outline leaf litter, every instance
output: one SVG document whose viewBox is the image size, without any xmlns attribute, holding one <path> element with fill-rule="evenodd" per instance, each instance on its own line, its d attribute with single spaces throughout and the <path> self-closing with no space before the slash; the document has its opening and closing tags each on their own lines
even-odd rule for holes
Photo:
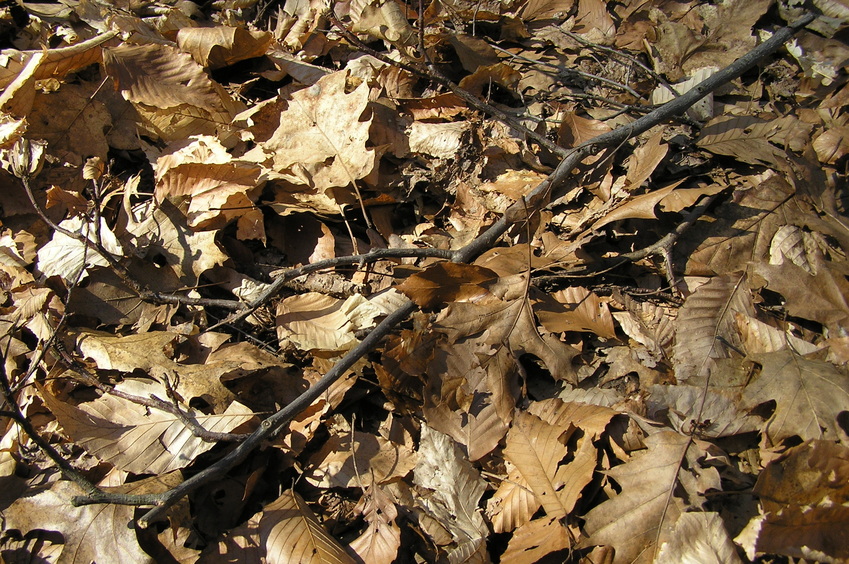
<svg viewBox="0 0 849 564">
<path fill-rule="evenodd" d="M 490 3 L 310 2 L 5 3 L 0 9 L 0 176 L 0 270 L 4 421 L 0 462 L 3 557 L 79 562 L 629 562 L 846 561 L 849 360 L 846 199 L 847 16 L 840 2 L 814 1 L 815 19 L 784 46 L 686 111 L 611 146 L 586 147 L 708 80 L 804 14 L 793 2 L 604 2 L 597 0 Z M 556 168 L 569 155 L 580 155 L 564 176 Z"/>
</svg>

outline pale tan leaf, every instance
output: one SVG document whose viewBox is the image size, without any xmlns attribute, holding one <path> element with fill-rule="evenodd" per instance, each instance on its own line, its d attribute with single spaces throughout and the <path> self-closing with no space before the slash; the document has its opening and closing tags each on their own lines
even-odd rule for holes
<svg viewBox="0 0 849 564">
<path fill-rule="evenodd" d="M 350 433 L 335 432 L 310 459 L 310 464 L 303 475 L 307 481 L 319 488 L 339 487 L 344 488 L 361 487 L 373 483 L 379 484 L 393 479 L 402 478 L 417 465 L 417 454 L 407 447 L 370 433 L 353 431 L 353 446 Z"/>
<path fill-rule="evenodd" d="M 432 429 L 426 425 L 422 425 L 417 464 L 414 471 L 414 483 L 430 491 L 418 500 L 429 513 L 440 521 L 451 533 L 454 543 L 453 552 L 464 555 L 485 554 L 488 531 L 479 507 L 480 499 L 487 487 L 480 475 L 449 436 Z"/>
<path fill-rule="evenodd" d="M 637 301 L 626 296 L 624 303 L 626 312 L 613 312 L 612 315 L 626 335 L 649 350 L 658 355 L 664 355 L 670 350 L 674 335 L 674 312 L 669 308 L 645 301 Z"/>
<path fill-rule="evenodd" d="M 565 470 L 558 465 L 567 456 L 567 447 L 559 441 L 560 436 L 569 429 L 565 427 L 552 425 L 527 412 L 516 412 L 513 424 L 507 436 L 507 445 L 504 451 L 505 458 L 515 465 L 549 516 L 564 518 L 572 509 L 561 496 L 566 483 Z"/>
<path fill-rule="evenodd" d="M 117 562 L 133 564 L 151 564 L 156 561 L 145 553 L 139 545 L 135 530 L 127 525 L 133 518 L 134 508 L 130 506 L 105 504 L 97 504 L 74 507 L 68 501 L 74 496 L 81 496 L 86 493 L 72 482 L 61 480 L 37 494 L 21 497 L 4 511 L 4 530 L 16 529 L 24 533 L 34 530 L 47 530 L 60 532 L 64 539 L 62 555 L 58 561 L 73 564 L 89 564 L 93 562 Z"/>
<path fill-rule="evenodd" d="M 409 137 L 409 148 L 411 152 L 442 159 L 451 159 L 455 158 L 469 138 L 471 129 L 469 122 L 428 123 L 416 121 L 410 126 Z"/>
<path fill-rule="evenodd" d="M 353 560 L 336 540 L 324 530 L 312 511 L 298 494 L 293 490 L 287 490 L 276 500 L 263 509 L 258 528 L 259 543 L 268 564 L 290 564 L 296 562 L 307 564 L 322 564 L 353 563 Z"/>
<path fill-rule="evenodd" d="M 849 127 L 845 126 L 833 126 L 823 132 L 813 140 L 813 147 L 820 162 L 828 164 L 834 164 L 849 152 Z"/>
<path fill-rule="evenodd" d="M 319 194 L 333 188 L 347 186 L 369 175 L 375 167 L 378 155 L 374 149 L 366 147 L 372 118 L 361 119 L 369 102 L 369 86 L 364 82 L 352 90 L 347 91 L 348 71 L 339 71 L 322 78 L 312 86 L 296 92 L 288 102 L 280 101 L 280 107 L 271 108 L 279 122 L 271 137 L 246 153 L 243 158 L 267 166 L 293 184 L 307 185 Z"/>
<path fill-rule="evenodd" d="M 540 503 L 519 470 L 514 467 L 508 473 L 506 478 L 502 480 L 493 496 L 487 502 L 487 508 L 486 512 L 496 533 L 509 532 L 529 522 L 534 513 L 539 509 Z M 507 460 L 508 467 L 513 466 Z"/>
<path fill-rule="evenodd" d="M 735 313 L 735 320 L 743 342 L 743 350 L 749 355 L 773 352 L 788 348 L 804 355 L 817 351 L 819 346 L 793 335 L 788 331 L 782 331 L 751 316 Z"/>
<path fill-rule="evenodd" d="M 155 200 L 160 201 L 170 198 L 177 203 L 183 196 L 190 196 L 190 202 L 186 212 L 189 227 L 194 231 L 220 229 L 234 219 L 258 214 L 262 225 L 262 213 L 253 205 L 258 197 L 264 182 L 261 169 L 258 165 L 233 159 L 217 139 L 209 136 L 200 135 L 177 151 L 163 154 L 157 161 L 155 168 L 156 181 Z"/>
<path fill-rule="evenodd" d="M 70 46 L 62 48 L 30 51 L 17 51 L 8 50 L 3 54 L 6 59 L 0 69 L 0 89 L 5 89 L 12 83 L 33 56 L 44 54 L 36 72 L 33 76 L 37 81 L 52 77 L 62 77 L 71 72 L 101 61 L 101 49 L 103 44 L 116 37 L 116 32 L 110 31 Z"/>
<path fill-rule="evenodd" d="M 674 90 L 680 95 L 687 93 L 704 80 L 708 78 L 720 69 L 716 66 L 709 66 L 694 70 L 690 76 L 685 80 L 671 85 Z M 713 92 L 711 92 L 687 110 L 687 115 L 692 118 L 701 121 L 707 121 L 715 116 Z M 650 99 L 653 104 L 664 104 L 674 99 L 677 96 L 665 85 L 660 84 L 652 91 Z"/>
<path fill-rule="evenodd" d="M 120 371 L 130 373 L 139 370 L 146 372 L 157 378 L 165 376 L 171 379 L 176 392 L 187 402 L 199 397 L 217 413 L 223 413 L 235 397 L 221 382 L 221 376 L 251 370 L 250 362 L 246 368 L 244 359 L 226 359 L 219 362 L 208 358 L 199 359 L 198 363 L 176 362 L 168 353 L 176 342 L 178 335 L 167 331 L 152 331 L 147 333 L 140 333 L 118 336 L 95 332 L 81 332 L 77 337 L 77 346 L 85 356 L 94 360 L 100 369 Z"/>
<path fill-rule="evenodd" d="M 683 562 L 690 562 L 702 564 L 743 564 L 737 553 L 734 544 L 729 537 L 719 513 L 709 512 L 693 512 L 682 514 L 678 519 L 670 535 L 670 540 L 662 544 L 655 562 L 659 564 L 679 564 Z"/>
<path fill-rule="evenodd" d="M 734 313 L 740 313 L 752 316 L 755 313 L 751 295 L 744 276 L 728 275 L 714 278 L 698 288 L 686 300 L 677 317 L 674 351 L 675 374 L 679 382 L 685 382 L 695 378 L 699 381 L 708 375 L 717 359 L 728 358 L 735 347 L 739 349 L 742 343 L 736 328 Z"/>
<path fill-rule="evenodd" d="M 769 265 L 782 265 L 786 259 L 804 270 L 809 274 L 815 276 L 817 264 L 816 256 L 812 256 L 817 250 L 818 246 L 812 234 L 806 232 L 794 225 L 783 225 L 776 231 L 770 244 Z"/>
<path fill-rule="evenodd" d="M 749 415 L 747 410 L 742 409 L 738 406 L 739 398 L 734 396 L 730 390 L 691 386 L 681 384 L 674 386 L 654 385 L 649 388 L 650 397 L 647 403 L 650 413 L 657 415 L 661 411 L 666 412 L 666 416 L 674 428 L 684 432 L 698 431 L 699 437 L 724 437 L 758 430 L 763 422 L 760 418 Z"/>
<path fill-rule="evenodd" d="M 416 35 L 415 31 L 407 20 L 406 16 L 400 5 L 390 0 L 379 0 L 353 4 L 357 7 L 362 6 L 360 10 L 352 7 L 352 18 L 355 23 L 354 31 L 368 34 L 376 38 L 403 45 L 415 45 Z"/>
<path fill-rule="evenodd" d="M 359 341 L 354 334 L 359 330 L 373 327 L 375 318 L 384 313 L 359 294 L 342 300 L 314 292 L 310 292 L 282 299 L 277 308 L 277 333 L 282 345 L 289 342 L 304 350 L 316 350 L 337 351 L 350 349 Z"/>
<path fill-rule="evenodd" d="M 760 375 L 746 387 L 743 396 L 744 405 L 750 409 L 765 402 L 776 401 L 776 407 L 763 432 L 772 444 L 777 444 L 789 437 L 798 436 L 804 440 L 815 439 L 837 439 L 842 435 L 836 418 L 849 404 L 849 376 L 844 369 L 823 361 L 806 359 L 789 350 L 781 350 L 776 352 L 753 355 L 752 359 L 763 366 Z"/>
<path fill-rule="evenodd" d="M 635 456 L 631 461 L 611 469 L 606 474 L 622 487 L 620 493 L 596 506 L 587 514 L 585 528 L 589 538 L 581 542 L 581 546 L 610 545 L 616 549 L 616 562 L 645 563 L 654 562 L 658 539 L 667 536 L 687 506 L 674 492 L 680 485 L 688 496 L 690 507 L 699 508 L 704 502 L 703 492 L 710 488 L 719 488 L 719 475 L 715 468 L 703 468 L 698 461 L 704 454 L 695 441 L 672 431 L 660 431 L 644 439 L 648 450 Z M 681 464 L 686 460 L 686 470 Z"/>
<path fill-rule="evenodd" d="M 56 231 L 49 242 L 41 247 L 38 252 L 37 269 L 46 276 L 60 276 L 67 282 L 76 282 L 82 270 L 85 279 L 84 271 L 93 266 L 108 266 L 109 262 L 89 244 Z M 79 234 L 89 241 L 96 240 L 95 226 L 88 222 L 84 221 L 80 215 L 63 221 L 58 225 L 68 231 Z M 123 256 L 123 249 L 115 236 L 101 217 L 100 240 L 106 251 L 115 256 Z"/>
<path fill-rule="evenodd" d="M 272 33 L 248 30 L 241 27 L 219 26 L 212 27 L 183 27 L 177 34 L 177 43 L 181 50 L 190 53 L 196 62 L 202 66 L 211 69 L 224 67 L 245 59 L 262 56 L 272 41 Z"/>
<path fill-rule="evenodd" d="M 196 284 L 200 275 L 215 266 L 223 264 L 228 258 L 217 245 L 215 231 L 207 231 L 193 232 L 187 228 L 186 217 L 168 200 L 162 202 L 142 220 L 130 224 L 127 229 L 129 233 L 135 236 L 139 254 L 151 260 L 156 257 L 162 257 L 184 284 L 191 285 Z"/>
<path fill-rule="evenodd" d="M 214 444 L 193 435 L 183 421 L 172 414 L 149 409 L 116 396 L 108 395 L 75 407 L 56 398 L 42 387 L 42 398 L 71 439 L 97 458 L 129 472 L 140 474 L 156 474 L 183 468 L 192 462 L 196 457 L 212 448 Z M 187 415 L 210 432 L 228 432 L 253 417 L 253 412 L 234 401 L 222 415 L 202 415 L 185 406 L 181 406 Z M 117 387 L 120 391 L 143 397 L 153 394 L 161 398 L 168 398 L 163 386 L 146 381 L 127 379 Z"/>
<path fill-rule="evenodd" d="M 526 4 L 522 5 L 518 13 L 522 20 L 526 21 L 543 20 L 559 18 L 565 18 L 571 13 L 575 3 L 574 0 L 529 0 Z"/>
<path fill-rule="evenodd" d="M 550 553 L 570 548 L 572 544 L 569 532 L 564 524 L 557 518 L 553 516 L 547 516 L 529 522 L 514 531 L 506 550 L 501 557 L 503 562 L 508 562 L 512 564 L 533 564 Z"/>
<path fill-rule="evenodd" d="M 368 526 L 361 536 L 350 543 L 349 548 L 357 554 L 363 562 L 371 564 L 391 564 L 397 557 L 401 542 L 401 530 L 395 522 L 398 512 L 390 496 L 379 487 L 372 483 L 365 489 L 362 500 L 358 506 Z"/>
</svg>

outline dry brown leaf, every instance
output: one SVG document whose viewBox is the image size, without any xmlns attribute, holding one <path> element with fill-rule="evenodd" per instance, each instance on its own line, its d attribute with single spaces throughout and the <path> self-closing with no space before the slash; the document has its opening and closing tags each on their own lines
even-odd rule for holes
<svg viewBox="0 0 849 564">
<path fill-rule="evenodd" d="M 587 449 L 583 454 L 587 454 L 592 460 L 586 473 L 588 458 L 584 456 L 577 457 L 572 463 L 560 466 L 560 462 L 567 456 L 567 448 L 560 440 L 561 435 L 569 431 L 569 427 L 552 425 L 527 412 L 518 412 L 514 417 L 514 422 L 507 436 L 507 445 L 504 451 L 505 458 L 515 465 L 545 511 L 548 516 L 563 518 L 571 512 L 583 486 L 590 480 L 595 467 L 594 450 L 590 444 L 591 455 Z M 585 439 L 583 444 L 591 443 L 589 439 Z"/>
<path fill-rule="evenodd" d="M 570 548 L 572 543 L 569 531 L 558 517 L 548 516 L 528 522 L 515 530 L 502 557 L 502 562 L 509 562 L 513 564 L 532 564 L 538 562 L 543 557 L 551 553 Z"/>
<path fill-rule="evenodd" d="M 493 527 L 494 531 L 498 533 L 509 532 L 531 521 L 531 518 L 540 507 L 540 503 L 519 470 L 506 460 L 509 470 L 506 478 L 502 480 L 492 497 L 488 500 L 486 513 Z"/>
<path fill-rule="evenodd" d="M 742 343 L 736 327 L 734 313 L 754 315 L 754 308 L 750 291 L 746 285 L 746 276 L 728 275 L 714 278 L 698 288 L 686 300 L 677 317 L 674 350 L 674 360 L 675 374 L 678 381 L 694 383 L 700 382 L 708 376 L 717 359 L 728 358 L 736 347 L 738 350 Z"/>
<path fill-rule="evenodd" d="M 354 564 L 353 560 L 339 543 L 326 532 L 304 500 L 293 490 L 285 490 L 278 499 L 267 505 L 246 523 L 231 530 L 219 544 L 209 546 L 200 558 L 206 562 L 232 562 L 234 558 L 248 562 L 266 562 L 270 564 L 288 564 L 296 562 L 307 564 Z"/>
<path fill-rule="evenodd" d="M 625 189 L 631 192 L 643 185 L 651 176 L 655 170 L 665 157 L 669 148 L 668 144 L 661 144 L 664 132 L 660 129 L 642 145 L 635 149 L 628 161 L 628 168 L 625 180 Z"/>
<path fill-rule="evenodd" d="M 474 265 L 462 264 L 450 262 L 441 262 L 409 277 L 395 288 L 400 291 L 423 308 L 433 308 L 449 302 L 477 302 L 491 293 L 485 288 L 495 281 L 499 276 L 490 269 Z"/>
<path fill-rule="evenodd" d="M 491 353 L 487 347 L 478 345 L 474 340 L 448 346 L 441 346 L 436 349 L 426 372 L 429 376 L 424 398 L 423 412 L 430 427 L 449 435 L 466 448 L 469 460 L 476 461 L 492 451 L 504 436 L 519 394 L 515 362 L 502 347 Z"/>
<path fill-rule="evenodd" d="M 232 158 L 216 138 L 202 135 L 194 137 L 190 143 L 165 153 L 157 160 L 155 168 L 156 181 L 155 199 L 160 202 L 168 198 L 176 203 L 187 196 L 191 199 L 186 212 L 189 227 L 194 231 L 220 229 L 234 219 L 255 219 L 262 228 L 262 213 L 254 204 L 264 184 L 261 168 L 254 163 L 248 163 Z M 264 229 L 258 238 L 264 240 Z"/>
<path fill-rule="evenodd" d="M 798 436 L 804 440 L 817 439 L 837 439 L 842 436 L 837 417 L 849 404 L 849 376 L 844 368 L 839 368 L 830 363 L 807 359 L 789 350 L 781 350 L 776 352 L 753 355 L 752 359 L 762 365 L 761 374 L 746 387 L 743 396 L 744 406 L 751 408 L 766 402 L 774 401 L 776 406 L 763 431 L 769 444 L 777 444 L 792 436 Z"/>
<path fill-rule="evenodd" d="M 715 468 L 705 468 L 698 462 L 704 453 L 695 441 L 678 433 L 664 430 L 651 435 L 644 440 L 648 450 L 635 456 L 633 460 L 609 470 L 606 474 L 622 488 L 620 493 L 596 506 L 587 514 L 585 528 L 589 536 L 580 546 L 608 545 L 616 548 L 616 562 L 643 563 L 653 562 L 660 543 L 667 539 L 679 517 L 689 507 L 700 508 L 705 500 L 702 494 L 710 488 L 720 489 L 719 475 Z M 688 498 L 688 504 L 674 493 L 679 487 Z M 681 465 L 686 460 L 686 471 Z"/>
<path fill-rule="evenodd" d="M 499 58 L 494 48 L 485 40 L 462 33 L 452 33 L 448 35 L 448 41 L 455 50 L 464 69 L 473 74 L 479 67 L 492 65 L 499 62 Z"/>
<path fill-rule="evenodd" d="M 574 380 L 575 373 L 571 361 L 579 352 L 548 333 L 539 334 L 533 312 L 527 300 L 521 298 L 507 302 L 500 300 L 492 300 L 479 304 L 452 303 L 443 310 L 438 319 L 439 326 L 455 343 L 458 339 L 481 334 L 482 342 L 495 346 L 500 346 L 506 341 L 511 351 L 518 354 L 526 353 L 535 355 L 543 361 L 555 379 Z"/>
<path fill-rule="evenodd" d="M 792 263 L 786 263 L 780 266 L 757 263 L 754 268 L 755 272 L 767 281 L 766 288 L 780 294 L 785 298 L 785 305 L 790 315 L 819 322 L 839 334 L 843 334 L 849 327 L 849 285 L 841 267 L 817 257 L 814 262 L 816 275 L 811 275 L 804 269 Z"/>
<path fill-rule="evenodd" d="M 406 447 L 370 433 L 354 431 L 351 438 L 351 433 L 333 432 L 330 437 L 310 459 L 311 465 L 306 468 L 304 476 L 307 481 L 319 488 L 337 487 L 342 488 L 363 487 L 373 484 L 381 484 L 387 481 L 403 477 L 416 466 L 417 458 L 415 452 Z"/>
<path fill-rule="evenodd" d="M 215 27 L 183 27 L 177 34 L 177 43 L 181 50 L 190 53 L 196 62 L 202 66 L 211 69 L 215 69 L 227 66 L 242 60 L 263 55 L 270 44 L 273 36 L 267 32 L 247 30 L 240 27 L 217 26 Z"/>
<path fill-rule="evenodd" d="M 519 17 L 525 21 L 529 21 L 555 19 L 563 19 L 571 13 L 575 3 L 574 0 L 530 0 L 521 6 L 518 12 Z"/>
<path fill-rule="evenodd" d="M 731 200 L 720 205 L 712 215 L 701 219 L 683 237 L 675 249 L 676 256 L 685 257 L 688 273 L 705 274 L 711 273 L 726 274 L 737 271 L 749 271 L 752 265 L 768 259 L 770 244 L 777 230 L 783 225 L 792 224 L 804 225 L 812 219 L 809 207 L 794 196 L 794 189 L 782 175 L 770 170 L 760 175 L 746 179 L 746 188 L 735 191 Z"/>
<path fill-rule="evenodd" d="M 565 402 L 555 398 L 533 402 L 528 411 L 552 425 L 565 428 L 570 425 L 585 432 L 592 440 L 596 440 L 602 434 L 609 423 L 619 412 L 602 406 L 576 402 Z"/>
<path fill-rule="evenodd" d="M 132 102 L 152 133 L 168 141 L 184 139 L 191 135 L 220 133 L 225 137 L 229 136 L 231 119 L 243 108 L 235 103 L 223 89 L 209 78 L 201 66 L 194 61 L 189 54 L 181 52 L 175 47 L 164 45 L 150 44 L 146 45 L 124 45 L 104 51 L 104 66 L 124 97 Z"/>
<path fill-rule="evenodd" d="M 719 116 L 705 125 L 698 140 L 697 145 L 715 154 L 731 156 L 743 162 L 756 165 L 767 165 L 780 170 L 785 159 L 783 151 L 769 142 L 777 137 L 780 141 L 782 130 L 792 127 L 794 121 L 791 117 L 768 121 L 749 116 Z"/>
<path fill-rule="evenodd" d="M 818 262 L 817 258 L 822 255 L 821 248 L 827 246 L 818 239 L 815 234 L 806 232 L 794 225 L 784 225 L 777 230 L 770 244 L 769 265 L 782 265 L 786 259 L 804 270 L 810 275 L 815 276 Z"/>
<path fill-rule="evenodd" d="M 759 476 L 754 492 L 761 501 L 761 515 L 754 517 L 735 540 L 744 548 L 749 559 L 754 560 L 757 555 L 766 553 L 821 562 L 845 562 L 849 557 L 849 544 L 846 537 L 849 524 L 849 511 L 846 504 L 849 499 L 849 450 L 844 446 L 827 441 L 815 440 L 792 448 L 779 458 L 769 463 Z"/>
<path fill-rule="evenodd" d="M 616 333 L 613 323 L 613 318 L 606 302 L 593 293 L 582 287 L 576 286 L 569 287 L 543 296 L 540 300 L 535 302 L 533 309 L 541 325 L 551 332 L 556 333 L 570 331 L 578 331 L 589 332 L 605 339 L 611 339 L 616 337 Z"/>
<path fill-rule="evenodd" d="M 579 116 L 575 113 L 569 112 L 564 115 L 558 130 L 558 138 L 559 144 L 565 147 L 576 147 L 589 140 L 599 135 L 609 132 L 611 129 L 608 125 L 601 121 L 589 119 Z M 595 159 L 587 162 L 595 162 L 598 157 Z"/>
<path fill-rule="evenodd" d="M 222 103 L 209 78 L 200 66 L 191 59 L 190 55 L 181 52 L 175 48 L 164 45 L 124 45 L 104 51 L 104 65 L 108 73 L 112 76 L 123 95 L 130 101 L 164 109 L 174 108 L 184 105 L 223 109 Z"/>
</svg>

